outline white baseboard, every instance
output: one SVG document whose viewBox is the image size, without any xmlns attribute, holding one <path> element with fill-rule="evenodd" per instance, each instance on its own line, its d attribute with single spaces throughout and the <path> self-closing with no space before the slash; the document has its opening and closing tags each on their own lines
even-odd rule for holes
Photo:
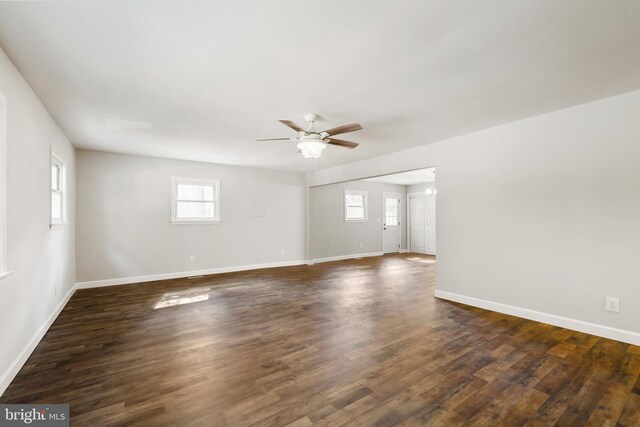
<svg viewBox="0 0 640 427">
<path fill-rule="evenodd" d="M 585 333 L 611 339 L 636 345 L 640 345 L 640 333 L 587 322 L 532 310 L 490 301 L 436 289 L 434 293 L 435 297 L 460 303 L 492 311 L 515 316 Z"/>
<path fill-rule="evenodd" d="M 378 256 L 382 256 L 384 252 L 373 252 L 369 253 L 363 253 L 343 255 L 330 257 L 321 258 L 310 260 L 309 264 L 323 263 L 326 262 L 343 260 L 361 258 Z"/>
<path fill-rule="evenodd" d="M 76 290 L 74 285 L 56 307 L 40 328 L 25 347 L 13 363 L 0 379 L 0 395 L 2 395 L 26 362 L 39 343 L 66 305 Z"/>
<path fill-rule="evenodd" d="M 245 271 L 250 270 L 291 266 L 302 265 L 309 263 L 305 260 L 291 261 L 245 265 L 210 269 L 178 272 L 120 278 L 80 282 L 76 283 L 76 288 L 81 289 L 138 283 L 153 281 L 200 276 L 224 273 Z"/>
<path fill-rule="evenodd" d="M 409 249 L 400 249 L 400 251 L 398 252 L 403 253 L 408 253 L 410 252 Z"/>
</svg>

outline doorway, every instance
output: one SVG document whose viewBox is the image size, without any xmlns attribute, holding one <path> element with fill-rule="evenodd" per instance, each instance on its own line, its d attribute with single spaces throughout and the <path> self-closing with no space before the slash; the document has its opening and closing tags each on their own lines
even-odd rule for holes
<svg viewBox="0 0 640 427">
<path fill-rule="evenodd" d="M 425 224 L 425 210 L 426 198 L 424 194 L 414 193 L 408 195 L 409 225 L 409 248 L 410 252 L 419 253 L 426 253 Z"/>
<path fill-rule="evenodd" d="M 348 181 L 310 187 L 308 197 L 308 245 L 309 259 L 314 263 L 387 254 L 393 259 L 399 254 L 411 252 L 418 254 L 435 254 L 435 220 L 434 197 L 426 198 L 430 191 L 435 195 L 435 168 L 431 167 Z M 413 217 L 413 239 L 409 233 L 411 228 L 409 221 Z M 414 203 L 412 216 L 410 210 L 410 199 Z M 408 198 L 409 195 L 415 196 L 415 200 Z"/>
<path fill-rule="evenodd" d="M 400 227 L 401 209 L 401 193 L 389 193 L 385 192 L 382 197 L 383 227 L 382 237 L 383 241 L 383 253 L 396 253 L 400 252 L 401 246 L 401 231 Z"/>
<path fill-rule="evenodd" d="M 435 184 L 435 167 L 430 170 L 429 179 L 422 183 L 414 185 L 408 187 L 407 196 L 407 232 L 408 248 L 410 252 L 431 255 L 436 255 L 436 200 L 437 192 Z"/>
</svg>

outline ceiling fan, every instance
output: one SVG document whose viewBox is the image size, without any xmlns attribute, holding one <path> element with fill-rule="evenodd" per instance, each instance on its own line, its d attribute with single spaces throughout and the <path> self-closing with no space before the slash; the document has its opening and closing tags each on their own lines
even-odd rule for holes
<svg viewBox="0 0 640 427">
<path fill-rule="evenodd" d="M 304 158 L 315 159 L 320 157 L 324 149 L 329 144 L 352 149 L 358 146 L 358 144 L 351 142 L 333 138 L 333 136 L 363 129 L 361 125 L 357 123 L 348 124 L 323 131 L 316 131 L 313 126 L 314 121 L 318 118 L 317 114 L 311 113 L 307 113 L 304 118 L 309 124 L 309 128 L 305 130 L 289 120 L 279 120 L 280 122 L 299 133 L 298 137 L 266 138 L 256 140 L 259 141 L 291 140 L 297 142 L 297 148 Z"/>
</svg>

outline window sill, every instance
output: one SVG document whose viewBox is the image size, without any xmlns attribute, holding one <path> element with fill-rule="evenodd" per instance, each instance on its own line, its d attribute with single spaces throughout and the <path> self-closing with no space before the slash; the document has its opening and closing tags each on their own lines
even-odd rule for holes
<svg viewBox="0 0 640 427">
<path fill-rule="evenodd" d="M 50 228 L 51 230 L 58 229 L 66 228 L 68 225 L 67 221 L 62 223 L 58 223 L 50 224 Z"/>
<path fill-rule="evenodd" d="M 171 224 L 174 225 L 203 225 L 220 224 L 220 220 L 171 220 Z"/>
<path fill-rule="evenodd" d="M 13 272 L 11 271 L 7 271 L 0 273 L 0 283 L 3 280 Z"/>
<path fill-rule="evenodd" d="M 368 219 L 366 218 L 364 219 L 346 219 L 343 221 L 348 222 L 368 222 Z"/>
</svg>

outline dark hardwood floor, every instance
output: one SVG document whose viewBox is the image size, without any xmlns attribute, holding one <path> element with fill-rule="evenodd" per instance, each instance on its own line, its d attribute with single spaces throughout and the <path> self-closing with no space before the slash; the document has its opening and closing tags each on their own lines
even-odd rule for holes
<svg viewBox="0 0 640 427">
<path fill-rule="evenodd" d="M 5 403 L 71 403 L 72 425 L 166 425 L 170 426 L 213 425 L 488 425 L 640 426 L 640 347 L 453 303 L 434 299 L 435 261 L 430 257 L 407 254 L 319 264 L 77 291 L 1 399 Z"/>
</svg>

